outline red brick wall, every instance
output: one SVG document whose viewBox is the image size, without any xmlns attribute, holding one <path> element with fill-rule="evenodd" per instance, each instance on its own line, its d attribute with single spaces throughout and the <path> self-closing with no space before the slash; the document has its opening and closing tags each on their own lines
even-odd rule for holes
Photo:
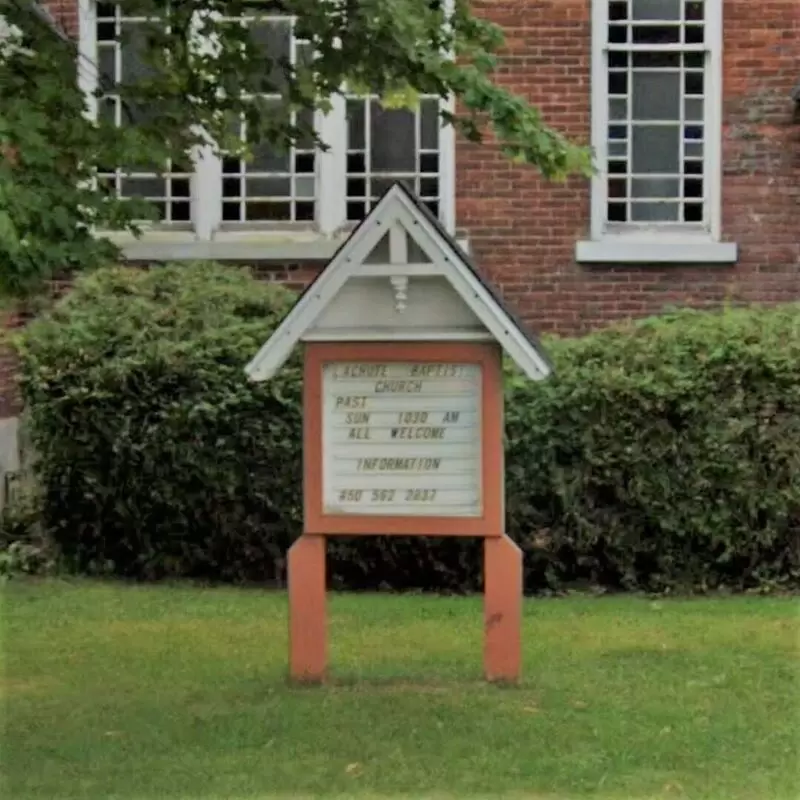
<svg viewBox="0 0 800 800">
<path fill-rule="evenodd" d="M 740 244 L 740 261 L 734 266 L 579 266 L 573 259 L 575 241 L 589 234 L 589 182 L 572 180 L 565 186 L 546 185 L 529 169 L 516 168 L 491 149 L 462 144 L 457 153 L 457 221 L 468 230 L 475 259 L 500 286 L 505 296 L 534 328 L 573 334 L 623 318 L 657 313 L 669 305 L 713 305 L 725 300 L 752 302 L 800 299 L 800 129 L 789 94 L 800 77 L 800 0 L 724 0 L 724 127 L 723 236 Z M 588 142 L 590 127 L 590 0 L 474 0 L 475 11 L 505 28 L 507 48 L 500 72 L 502 82 L 540 106 L 548 122 L 580 141 Z"/>
<path fill-rule="evenodd" d="M 78 26 L 78 4 L 77 0 L 44 0 L 43 5 L 48 8 L 50 12 L 62 29 L 70 33 L 77 34 Z"/>
<path fill-rule="evenodd" d="M 460 143 L 457 155 L 457 223 L 467 233 L 477 261 L 535 330 L 575 334 L 622 318 L 645 316 L 675 305 L 707 306 L 724 302 L 773 302 L 800 299 L 800 124 L 788 95 L 800 76 L 800 0 L 725 0 L 723 231 L 726 239 L 738 241 L 741 256 L 735 266 L 587 266 L 574 263 L 574 243 L 589 233 L 589 182 L 573 179 L 563 186 L 544 183 L 532 169 L 513 166 L 491 147 Z M 501 82 L 539 105 L 548 121 L 578 141 L 588 142 L 590 125 L 590 0 L 473 0 L 476 12 L 504 27 L 508 44 L 497 76 Z M 50 9 L 66 29 L 77 30 L 76 0 L 52 0 Z M 288 267 L 273 271 L 273 276 L 298 286 L 313 275 L 313 269 Z M 0 385 L 9 387 L 9 360 L 0 357 Z M 0 399 L 0 417 L 10 413 L 9 401 Z"/>
</svg>

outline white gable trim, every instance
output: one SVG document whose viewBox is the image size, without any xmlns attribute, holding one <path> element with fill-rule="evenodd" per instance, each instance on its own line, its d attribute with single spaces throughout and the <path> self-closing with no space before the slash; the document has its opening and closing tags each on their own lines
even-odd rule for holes
<svg viewBox="0 0 800 800">
<path fill-rule="evenodd" d="M 412 204 L 407 196 L 400 191 L 400 196 L 405 206 L 402 210 L 409 215 L 403 222 L 422 248 L 430 253 L 432 248 L 442 254 L 445 264 L 439 269 L 463 300 L 522 371 L 532 380 L 539 380 L 547 377 L 552 371 L 544 357 L 535 349 L 516 323 L 496 301 L 488 290 L 465 263 L 461 255 Z M 424 239 L 417 234 L 417 227 L 425 234 Z"/>
<path fill-rule="evenodd" d="M 287 360 L 295 346 L 309 334 L 319 316 L 350 278 L 367 274 L 375 275 L 375 265 L 362 264 L 389 229 L 391 261 L 396 263 L 406 251 L 405 237 L 400 238 L 403 228 L 432 260 L 430 265 L 392 263 L 381 267 L 385 277 L 420 274 L 423 269 L 428 274 L 439 274 L 447 279 L 455 291 L 516 364 L 530 379 L 537 380 L 547 377 L 551 370 L 546 360 L 473 272 L 458 250 L 420 211 L 402 188 L 396 184 L 384 196 L 365 221 L 342 247 L 312 286 L 308 289 L 247 366 L 246 371 L 251 380 L 262 381 L 271 378 Z"/>
</svg>

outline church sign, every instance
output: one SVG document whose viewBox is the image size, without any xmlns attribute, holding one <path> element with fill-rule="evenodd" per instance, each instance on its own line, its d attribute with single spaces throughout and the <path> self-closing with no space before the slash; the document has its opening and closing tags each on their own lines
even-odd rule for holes
<svg viewBox="0 0 800 800">
<path fill-rule="evenodd" d="M 502 404 L 499 351 L 494 345 L 482 343 L 382 343 L 320 343 L 308 349 L 304 377 L 309 396 L 320 400 L 306 405 L 305 474 L 305 531 L 319 534 L 498 535 L 502 532 Z"/>
<path fill-rule="evenodd" d="M 290 673 L 296 680 L 321 681 L 326 671 L 325 537 L 339 535 L 481 536 L 485 543 L 485 674 L 489 680 L 516 680 L 519 676 L 522 581 L 521 552 L 504 533 L 504 510 L 502 353 L 506 352 L 530 379 L 543 379 L 551 369 L 539 345 L 518 323 L 434 217 L 398 183 L 389 190 L 325 268 L 246 369 L 253 380 L 265 380 L 275 374 L 299 341 L 304 344 L 304 532 L 289 552 Z"/>
<path fill-rule="evenodd" d="M 472 363 L 378 362 L 329 362 L 322 368 L 322 505 L 325 514 L 442 516 L 473 517 L 481 510 L 480 365 Z"/>
</svg>

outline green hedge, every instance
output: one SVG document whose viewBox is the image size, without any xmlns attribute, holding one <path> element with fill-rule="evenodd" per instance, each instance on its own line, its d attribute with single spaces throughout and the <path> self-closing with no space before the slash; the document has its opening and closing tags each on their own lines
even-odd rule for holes
<svg viewBox="0 0 800 800">
<path fill-rule="evenodd" d="M 242 369 L 294 301 L 289 291 L 256 281 L 245 272 L 201 263 L 148 270 L 112 269 L 84 277 L 52 313 L 30 324 L 19 339 L 23 393 L 28 405 L 44 500 L 43 523 L 75 568 L 151 579 L 176 576 L 241 581 L 283 581 L 286 549 L 301 528 L 300 375 L 297 359 L 268 384 L 249 384 Z M 578 339 L 548 342 L 558 373 L 545 383 L 530 384 L 509 371 L 507 394 L 507 502 L 509 531 L 526 551 L 526 587 L 530 592 L 584 585 L 646 590 L 765 589 L 800 584 L 800 306 L 710 313 L 682 312 Z M 329 566 L 332 585 L 354 588 L 417 588 L 467 591 L 480 588 L 480 548 L 474 541 L 371 538 L 331 540 Z"/>
<path fill-rule="evenodd" d="M 29 324 L 19 343 L 22 369 L 21 389 L 27 406 L 44 501 L 44 523 L 69 559 L 80 569 L 149 578 L 183 575 L 230 580 L 244 578 L 271 579 L 297 528 L 300 513 L 299 370 L 296 362 L 269 384 L 253 384 L 244 379 L 243 366 L 294 302 L 293 294 L 280 287 L 259 284 L 243 272 L 199 264 L 148 270 L 108 269 L 79 279 L 71 293 L 48 315 Z"/>
<path fill-rule="evenodd" d="M 550 585 L 576 579 L 628 588 L 683 589 L 770 587 L 800 583 L 800 305 L 702 312 L 684 311 L 557 344 L 552 350 L 558 376 L 533 388 L 514 380 L 507 399 L 509 525 L 516 536 L 526 537 L 538 531 Z"/>
</svg>

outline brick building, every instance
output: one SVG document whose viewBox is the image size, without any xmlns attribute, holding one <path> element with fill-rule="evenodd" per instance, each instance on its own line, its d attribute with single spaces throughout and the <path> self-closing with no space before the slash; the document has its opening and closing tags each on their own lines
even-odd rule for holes
<svg viewBox="0 0 800 800">
<path fill-rule="evenodd" d="M 574 179 L 563 185 L 546 184 L 532 169 L 511 165 L 493 147 L 466 144 L 436 125 L 436 100 L 424 100 L 418 112 L 384 111 L 364 99 L 337 98 L 332 114 L 318 122 L 331 151 L 323 155 L 300 147 L 284 158 L 260 149 L 252 164 L 200 154 L 192 172 L 160 177 L 109 175 L 121 192 L 148 196 L 158 202 L 163 222 L 138 242 L 121 240 L 129 260 L 142 261 L 206 258 L 256 263 L 273 277 L 302 286 L 335 250 L 343 235 L 395 178 L 404 178 L 470 251 L 507 299 L 536 330 L 575 334 L 623 318 L 656 313 L 673 305 L 800 300 L 800 101 L 795 88 L 800 78 L 800 0 L 474 0 L 475 12 L 503 26 L 507 44 L 497 79 L 538 105 L 550 123 L 597 150 L 599 173 L 592 181 Z M 79 38 L 82 54 L 112 81 L 137 68 L 135 55 L 112 40 L 121 26 L 136 26 L 112 5 L 86 0 L 53 0 L 48 6 L 62 27 Z M 265 42 L 294 57 L 303 45 L 293 40 L 290 21 L 272 17 L 260 23 Z M 113 93 L 96 104 L 97 113 L 121 115 Z M 82 69 L 79 78 L 88 91 L 96 86 L 97 75 Z"/>
</svg>

